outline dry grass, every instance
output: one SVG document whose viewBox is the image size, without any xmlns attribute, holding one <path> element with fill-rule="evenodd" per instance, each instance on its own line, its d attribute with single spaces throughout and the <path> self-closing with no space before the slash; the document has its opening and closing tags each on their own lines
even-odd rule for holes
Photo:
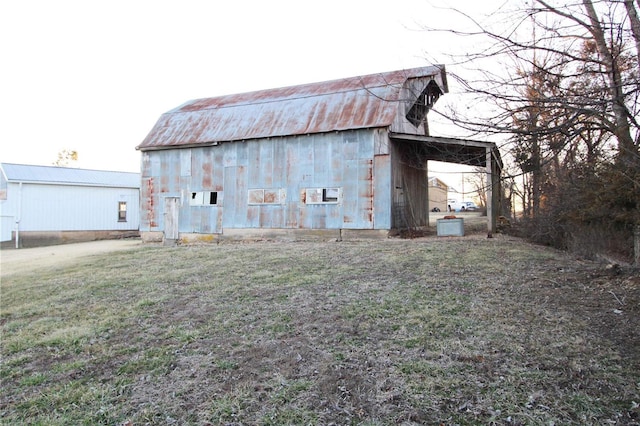
<svg viewBox="0 0 640 426">
<path fill-rule="evenodd" d="M 0 413 L 3 424 L 194 424 L 260 425 L 511 424 L 639 424 L 640 382 L 639 320 L 640 280 L 628 270 L 615 275 L 596 264 L 572 259 L 559 252 L 502 236 L 492 239 L 473 236 L 461 238 L 312 243 L 253 243 L 167 248 L 148 246 L 134 251 L 91 257 L 70 268 L 11 275 L 2 282 L 2 351 Z"/>
</svg>

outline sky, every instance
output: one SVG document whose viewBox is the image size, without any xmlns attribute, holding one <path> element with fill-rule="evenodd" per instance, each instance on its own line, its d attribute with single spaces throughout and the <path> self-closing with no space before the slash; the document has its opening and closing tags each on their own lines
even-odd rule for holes
<svg viewBox="0 0 640 426">
<path fill-rule="evenodd" d="M 447 63 L 449 53 L 473 49 L 473 45 L 448 34 L 425 32 L 424 26 L 444 24 L 464 28 L 469 22 L 447 8 L 450 4 L 480 18 L 501 6 L 506 0 L 326 0 L 322 1 L 266 0 L 21 0 L 1 2 L 0 12 L 0 162 L 52 165 L 62 150 L 77 150 L 78 160 L 71 165 L 81 168 L 138 172 L 140 168 L 140 153 L 136 149 L 161 115 L 189 100 L 430 65 L 436 63 Z M 431 133 L 435 136 L 457 136 L 451 129 L 431 123 Z"/>
</svg>

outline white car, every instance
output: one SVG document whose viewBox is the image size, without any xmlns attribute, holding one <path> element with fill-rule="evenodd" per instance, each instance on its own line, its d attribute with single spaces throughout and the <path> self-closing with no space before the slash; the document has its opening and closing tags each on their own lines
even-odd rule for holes
<svg viewBox="0 0 640 426">
<path fill-rule="evenodd" d="M 465 202 L 461 203 L 460 210 L 461 211 L 476 211 L 479 209 L 478 208 L 474 202 L 466 201 L 468 202 Z"/>
<path fill-rule="evenodd" d="M 459 202 L 456 200 L 449 200 L 448 205 L 448 210 L 454 212 L 475 211 L 479 210 L 477 206 L 474 202 L 470 201 L 465 201 Z"/>
</svg>

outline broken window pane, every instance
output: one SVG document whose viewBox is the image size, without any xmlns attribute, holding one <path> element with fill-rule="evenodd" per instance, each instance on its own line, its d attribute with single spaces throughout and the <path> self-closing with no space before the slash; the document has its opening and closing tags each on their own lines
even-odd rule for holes
<svg viewBox="0 0 640 426">
<path fill-rule="evenodd" d="M 214 191 L 201 191 L 199 192 L 192 192 L 189 204 L 192 206 L 213 205 L 217 205 L 217 197 L 218 193 Z"/>
<path fill-rule="evenodd" d="M 338 188 L 325 188 L 327 189 L 323 189 L 323 202 L 338 202 L 339 195 L 339 191 Z"/>
<path fill-rule="evenodd" d="M 306 203 L 309 204 L 336 203 L 338 203 L 340 199 L 340 188 L 310 188 L 306 190 Z"/>
</svg>

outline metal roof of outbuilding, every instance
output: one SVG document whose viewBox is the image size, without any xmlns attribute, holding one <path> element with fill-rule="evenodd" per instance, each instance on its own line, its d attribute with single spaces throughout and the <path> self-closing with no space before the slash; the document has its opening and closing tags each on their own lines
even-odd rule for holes
<svg viewBox="0 0 640 426">
<path fill-rule="evenodd" d="M 14 182 L 73 185 L 109 187 L 140 188 L 140 173 L 80 169 L 61 167 L 17 164 L 5 163 L 0 163 L 0 167 L 7 181 Z"/>
<path fill-rule="evenodd" d="M 163 114 L 151 131 L 137 149 L 146 150 L 260 138 L 307 134 L 363 128 L 389 127 L 395 118 L 406 81 L 413 78 L 430 77 L 436 82 L 443 93 L 448 91 L 444 66 L 430 66 L 301 85 L 209 98 L 193 100 Z"/>
</svg>

